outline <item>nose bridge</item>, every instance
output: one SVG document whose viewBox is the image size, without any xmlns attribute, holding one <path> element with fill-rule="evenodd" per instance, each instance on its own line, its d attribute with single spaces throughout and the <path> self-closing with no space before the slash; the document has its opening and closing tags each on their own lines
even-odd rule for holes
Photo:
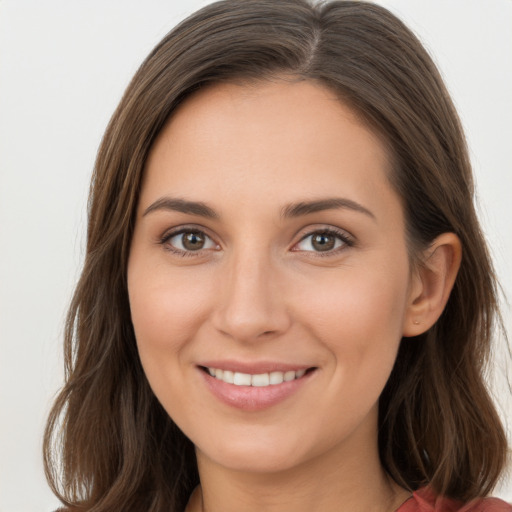
<svg viewBox="0 0 512 512">
<path fill-rule="evenodd" d="M 260 249 L 244 247 L 232 253 L 226 266 L 222 281 L 216 315 L 216 327 L 225 334 L 242 341 L 258 340 L 262 335 L 276 335 L 283 332 L 289 326 L 289 320 L 284 299 L 283 290 L 279 287 L 278 270 L 269 253 Z"/>
</svg>

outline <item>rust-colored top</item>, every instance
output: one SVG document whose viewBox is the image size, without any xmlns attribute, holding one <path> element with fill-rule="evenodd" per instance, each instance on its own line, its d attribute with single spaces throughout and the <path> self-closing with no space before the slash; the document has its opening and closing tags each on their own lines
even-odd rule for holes
<svg viewBox="0 0 512 512">
<path fill-rule="evenodd" d="M 414 492 L 412 496 L 398 508 L 396 512 L 512 512 L 512 505 L 498 498 L 485 498 L 474 500 L 468 503 L 464 504 L 458 501 L 446 498 L 438 497 L 428 488 L 424 488 Z"/>
</svg>

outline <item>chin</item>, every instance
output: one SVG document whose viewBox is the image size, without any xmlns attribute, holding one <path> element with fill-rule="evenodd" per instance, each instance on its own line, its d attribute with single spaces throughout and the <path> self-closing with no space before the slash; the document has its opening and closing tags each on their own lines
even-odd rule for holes
<svg viewBox="0 0 512 512">
<path fill-rule="evenodd" d="M 229 470 L 244 473 L 259 474 L 264 475 L 280 473 L 287 471 L 297 466 L 299 461 L 294 458 L 291 454 L 275 455 L 277 454 L 270 455 L 264 450 L 260 450 L 256 453 L 249 451 L 235 453 L 231 450 L 219 454 L 215 454 L 210 458 L 207 453 L 203 455 L 208 458 L 216 465 L 221 466 Z"/>
<path fill-rule="evenodd" d="M 287 443 L 280 439 L 273 439 L 266 441 L 264 434 L 254 434 L 250 438 L 243 436 L 238 440 L 233 437 L 223 437 L 222 444 L 212 447 L 210 442 L 206 445 L 208 449 L 204 451 L 196 445 L 199 465 L 202 458 L 214 464 L 233 471 L 260 474 L 271 474 L 289 470 L 309 458 L 300 448 L 299 443 L 291 443 L 289 438 Z M 229 439 L 229 444 L 225 443 L 224 439 Z M 257 442 L 250 442 L 249 438 Z"/>
</svg>

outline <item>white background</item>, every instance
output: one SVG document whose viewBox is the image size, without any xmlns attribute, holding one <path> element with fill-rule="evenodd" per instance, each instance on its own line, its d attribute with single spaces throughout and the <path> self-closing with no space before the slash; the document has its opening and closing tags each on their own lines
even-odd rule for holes
<svg viewBox="0 0 512 512">
<path fill-rule="evenodd" d="M 61 342 L 64 316 L 83 256 L 88 181 L 101 135 L 124 89 L 143 58 L 174 24 L 208 1 L 136 0 L 0 0 L 0 512 L 50 511 L 58 505 L 45 484 L 41 460 L 41 440 L 44 422 L 52 399 L 62 380 Z M 506 294 L 512 298 L 512 0 L 384 0 L 378 2 L 390 8 L 415 30 L 439 64 L 460 113 L 467 133 L 479 189 L 479 211 Z M 495 387 L 509 430 L 512 422 L 512 406 L 502 383 Z M 495 494 L 512 501 L 512 476 Z M 496 366 L 502 370 L 506 357 L 503 342 L 496 355 Z M 510 337 L 512 313 L 509 306 L 504 311 Z"/>
</svg>

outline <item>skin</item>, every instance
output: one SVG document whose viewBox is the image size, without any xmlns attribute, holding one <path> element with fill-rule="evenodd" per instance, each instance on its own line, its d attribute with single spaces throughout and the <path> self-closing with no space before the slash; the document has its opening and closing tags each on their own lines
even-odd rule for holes
<svg viewBox="0 0 512 512">
<path fill-rule="evenodd" d="M 377 400 L 390 374 L 401 338 L 421 333 L 434 323 L 446 303 L 460 260 L 460 246 L 454 234 L 443 234 L 431 247 L 420 270 L 410 268 L 401 201 L 389 183 L 390 159 L 381 140 L 325 87 L 309 82 L 277 80 L 248 85 L 222 84 L 205 89 L 187 100 L 175 113 L 153 145 L 145 172 L 128 266 L 128 284 L 131 312 L 141 360 L 151 387 L 167 412 L 195 445 L 202 486 L 194 493 L 187 510 L 227 511 L 339 511 L 341 502 L 347 510 L 394 510 L 410 495 L 388 479 L 379 461 L 377 446 Z M 250 412 L 226 404 L 213 396 L 198 365 L 205 361 L 230 359 L 243 362 L 274 361 L 316 368 L 297 392 L 273 406 Z M 286 217 L 281 214 L 288 205 L 327 198 L 343 198 L 345 205 Z M 163 205 L 162 197 L 205 203 L 216 217 L 174 210 L 176 203 Z M 168 235 L 182 228 L 206 234 L 203 249 L 184 251 L 182 235 Z M 336 248 L 320 252 L 310 233 L 322 234 L 332 228 L 342 236 L 326 234 Z"/>
</svg>

